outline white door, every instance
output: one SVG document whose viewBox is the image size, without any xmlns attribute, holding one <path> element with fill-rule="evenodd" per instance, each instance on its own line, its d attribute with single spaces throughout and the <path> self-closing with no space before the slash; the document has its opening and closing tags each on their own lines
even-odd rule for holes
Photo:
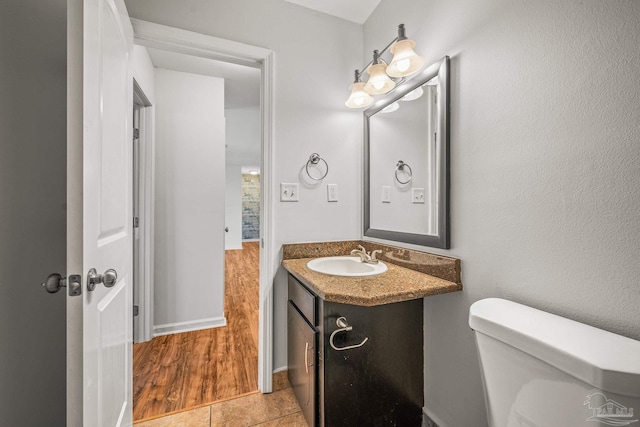
<svg viewBox="0 0 640 427">
<path fill-rule="evenodd" d="M 83 276 L 83 427 L 131 425 L 132 409 L 131 383 L 132 323 L 132 121 L 131 113 L 133 83 L 130 64 L 133 36 L 132 29 L 123 0 L 84 0 L 83 23 L 83 172 L 82 211 L 83 225 L 82 252 Z M 100 276 L 111 269 L 117 273 L 117 279 L 110 283 L 107 276 L 91 292 L 87 272 L 94 268 Z"/>
</svg>

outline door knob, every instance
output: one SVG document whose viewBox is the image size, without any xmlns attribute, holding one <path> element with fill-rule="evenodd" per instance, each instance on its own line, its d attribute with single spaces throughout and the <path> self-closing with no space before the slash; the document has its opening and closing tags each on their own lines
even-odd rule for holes
<svg viewBox="0 0 640 427">
<path fill-rule="evenodd" d="M 56 293 L 63 287 L 69 287 L 69 296 L 76 296 L 81 295 L 81 279 L 80 275 L 70 275 L 68 279 L 64 277 L 57 273 L 54 273 L 49 275 L 45 281 L 41 284 L 45 289 L 49 293 Z"/>
<path fill-rule="evenodd" d="M 93 291 L 98 283 L 102 283 L 109 288 L 114 286 L 117 280 L 117 273 L 114 269 L 110 269 L 106 270 L 104 274 L 98 274 L 96 269 L 93 268 L 89 270 L 87 278 L 87 287 L 88 291 Z"/>
</svg>

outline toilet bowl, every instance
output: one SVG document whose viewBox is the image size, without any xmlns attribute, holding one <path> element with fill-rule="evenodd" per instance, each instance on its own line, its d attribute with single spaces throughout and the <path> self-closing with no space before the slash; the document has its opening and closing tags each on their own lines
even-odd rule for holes
<svg viewBox="0 0 640 427">
<path fill-rule="evenodd" d="M 561 427 L 640 426 L 640 342 L 533 308 L 498 298 L 491 298 L 476 302 L 470 307 L 469 324 L 475 333 L 483 380 L 488 422 L 490 427 Z"/>
</svg>

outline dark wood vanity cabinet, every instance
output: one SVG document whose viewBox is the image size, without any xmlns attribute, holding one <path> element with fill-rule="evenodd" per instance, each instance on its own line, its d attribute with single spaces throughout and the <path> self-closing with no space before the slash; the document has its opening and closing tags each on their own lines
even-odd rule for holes
<svg viewBox="0 0 640 427">
<path fill-rule="evenodd" d="M 373 306 L 362 306 L 325 301 L 317 296 L 293 276 L 289 274 L 288 331 L 288 347 L 289 379 L 309 426 L 420 426 L 422 418 L 423 392 L 423 304 L 422 298 L 396 303 Z"/>
<path fill-rule="evenodd" d="M 317 426 L 318 407 L 317 390 L 318 378 L 317 372 L 318 362 L 318 338 L 319 332 L 316 327 L 317 319 L 317 307 L 316 296 L 300 284 L 293 286 L 290 279 L 289 288 L 288 315 L 288 378 L 305 418 L 310 426 Z"/>
</svg>

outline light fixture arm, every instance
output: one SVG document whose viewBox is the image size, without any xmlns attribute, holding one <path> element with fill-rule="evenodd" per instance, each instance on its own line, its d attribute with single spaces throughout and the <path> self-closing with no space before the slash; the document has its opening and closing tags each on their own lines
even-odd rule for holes
<svg viewBox="0 0 640 427">
<path fill-rule="evenodd" d="M 398 36 L 395 41 L 399 41 L 407 39 L 405 32 L 405 29 L 404 24 L 400 24 L 398 27 Z"/>
<path fill-rule="evenodd" d="M 404 27 L 404 24 L 400 24 L 398 28 L 398 37 L 395 38 L 390 42 L 380 51 L 374 49 L 374 59 L 368 63 L 363 67 L 361 72 L 358 73 L 357 78 L 358 80 L 363 75 L 370 66 L 378 63 L 378 59 L 396 42 L 400 40 L 400 36 L 402 35 L 403 39 L 406 39 Z"/>
<path fill-rule="evenodd" d="M 361 82 L 360 76 L 361 78 L 362 72 L 361 74 L 357 68 L 355 71 L 355 76 L 354 83 L 358 83 Z"/>
<path fill-rule="evenodd" d="M 374 50 L 373 53 L 373 64 L 379 64 L 381 63 L 379 51 L 378 50 Z"/>
</svg>

